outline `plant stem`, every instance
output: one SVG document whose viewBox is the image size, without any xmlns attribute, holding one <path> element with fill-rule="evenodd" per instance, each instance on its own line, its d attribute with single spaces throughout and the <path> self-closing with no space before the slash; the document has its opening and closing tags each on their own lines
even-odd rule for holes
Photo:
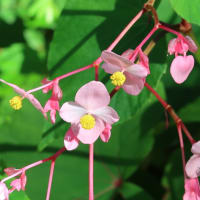
<svg viewBox="0 0 200 200">
<path fill-rule="evenodd" d="M 175 112 L 173 108 L 168 103 L 164 101 L 160 95 L 147 83 L 145 83 L 145 87 L 155 96 L 162 105 L 167 112 L 168 112 L 173 119 L 176 124 L 181 124 L 182 127 L 185 134 L 189 140 L 192 145 L 195 141 L 188 130 L 187 129 L 183 123 L 181 119 Z"/>
<path fill-rule="evenodd" d="M 182 163 L 183 167 L 184 179 L 186 178 L 185 167 L 186 163 L 185 160 L 184 145 L 182 134 L 182 132 L 181 123 L 178 123 L 177 125 L 177 129 L 178 133 L 180 146 L 181 150 Z"/>
<path fill-rule="evenodd" d="M 36 162 L 26 166 L 10 176 L 7 177 L 2 180 L 1 182 L 4 182 L 10 179 L 15 177 L 16 176 L 20 175 L 23 171 L 25 171 L 29 169 L 37 166 L 44 163 L 45 162 L 52 160 L 56 160 L 58 156 L 64 152 L 66 150 L 64 146 L 63 148 L 62 148 L 53 155 L 47 158 Z"/>
<path fill-rule="evenodd" d="M 48 186 L 46 198 L 46 200 L 49 200 L 50 198 L 51 189 L 53 177 L 54 169 L 55 165 L 55 161 L 54 158 L 51 162 L 50 172 Z"/>
<path fill-rule="evenodd" d="M 182 35 L 178 32 L 168 27 L 161 24 L 160 23 L 159 28 L 160 28 L 167 31 L 172 33 L 178 36 Z"/>
<path fill-rule="evenodd" d="M 93 178 L 93 169 L 94 153 L 94 144 L 90 144 L 89 147 L 89 200 L 94 200 L 94 193 Z"/>
</svg>

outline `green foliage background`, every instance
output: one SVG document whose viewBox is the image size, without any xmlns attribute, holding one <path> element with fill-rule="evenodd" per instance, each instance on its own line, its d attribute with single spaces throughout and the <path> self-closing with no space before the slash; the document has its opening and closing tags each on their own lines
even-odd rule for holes
<svg viewBox="0 0 200 200">
<path fill-rule="evenodd" d="M 0 78 L 16 84 L 27 90 L 39 86 L 42 79 L 47 76 L 51 79 L 58 76 L 91 63 L 100 55 L 102 50 L 106 49 L 114 39 L 131 19 L 143 6 L 145 0 L 40 0 L 0 0 L 0 27 L 1 31 L 0 44 Z M 103 200 L 133 199 L 158 200 L 162 199 L 175 200 L 181 199 L 184 191 L 180 149 L 174 122 L 171 121 L 167 130 L 165 126 L 165 114 L 163 109 L 154 97 L 145 88 L 138 97 L 129 96 L 121 90 L 114 97 L 111 102 L 111 106 L 117 110 L 120 116 L 120 122 L 113 127 L 112 136 L 109 143 L 102 143 L 99 139 L 95 144 L 95 153 L 94 178 L 96 199 Z M 1 83 L 0 88 L 0 168 L 1 176 L 4 177 L 3 169 L 7 167 L 20 168 L 33 162 L 50 156 L 63 146 L 63 138 L 69 126 L 57 116 L 57 122 L 54 126 L 44 120 L 42 115 L 25 100 L 23 107 L 20 111 L 13 111 L 8 104 L 9 99 L 15 95 L 12 89 Z M 169 69 L 173 56 L 167 56 L 167 45 L 169 40 L 175 36 L 166 33 L 156 44 L 149 56 L 151 73 L 147 80 L 157 91 L 165 99 L 172 105 L 192 132 L 193 136 L 198 140 L 200 131 L 199 126 L 200 122 L 199 69 L 199 51 L 195 55 L 196 61 L 194 69 L 186 82 L 181 85 L 175 84 L 169 73 Z M 81 200 L 88 199 L 88 146 L 81 144 L 78 149 L 72 152 L 66 152 L 58 158 L 56 162 L 54 178 L 52 188 L 51 199 Z M 196 43 L 200 42 L 199 34 L 200 17 L 199 12 L 190 12 L 190 10 L 196 10 L 199 5 L 198 0 L 187 3 L 189 1 L 157 0 L 155 5 L 160 20 L 166 23 L 173 24 L 180 23 L 182 17 L 192 23 L 193 33 L 196 38 Z M 42 165 L 27 171 L 28 180 L 26 190 L 26 194 L 22 192 L 15 192 L 10 195 L 11 200 L 45 199 L 50 164 L 46 163 Z M 128 48 L 134 49 L 147 34 L 149 30 L 154 26 L 149 14 L 145 14 L 134 26 L 121 41 L 114 51 L 120 54 Z M 76 92 L 82 85 L 94 79 L 94 70 L 91 69 L 61 81 L 60 84 L 64 94 L 61 105 L 65 102 L 73 100 Z M 100 68 L 100 79 L 107 87 L 110 92 L 112 87 L 109 81 L 109 77 Z M 43 106 L 49 97 L 41 92 L 35 94 Z M 190 155 L 190 145 L 185 137 L 187 159 Z M 120 180 L 122 184 L 116 188 L 116 182 Z"/>
</svg>

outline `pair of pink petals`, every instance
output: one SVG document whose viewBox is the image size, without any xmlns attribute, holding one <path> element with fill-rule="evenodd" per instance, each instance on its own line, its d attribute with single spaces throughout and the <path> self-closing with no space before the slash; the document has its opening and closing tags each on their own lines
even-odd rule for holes
<svg viewBox="0 0 200 200">
<path fill-rule="evenodd" d="M 2 79 L 0 79 L 0 83 L 1 82 L 13 88 L 15 92 L 19 94 L 22 98 L 27 98 L 32 104 L 35 108 L 41 112 L 46 119 L 47 119 L 47 116 L 43 108 L 40 103 L 34 96 L 34 95 L 31 94 L 22 89 L 16 85 L 11 83 L 9 83 L 5 81 Z"/>
<path fill-rule="evenodd" d="M 198 178 L 193 178 L 191 179 L 185 179 L 185 183 L 184 188 L 185 186 L 185 192 L 183 198 L 183 200 L 200 200 L 200 191 Z"/>
<path fill-rule="evenodd" d="M 170 55 L 175 53 L 175 57 L 172 63 L 170 68 L 170 72 L 175 82 L 179 84 L 183 83 L 188 77 L 194 66 L 194 59 L 192 55 L 186 56 L 187 51 L 196 52 L 198 48 L 197 47 L 193 40 L 188 36 L 185 37 L 185 38 L 182 36 L 175 39 L 170 40 L 168 47 L 168 51 Z"/>
<path fill-rule="evenodd" d="M 101 82 L 97 81 L 91 81 L 80 88 L 76 94 L 75 98 L 75 102 L 67 102 L 63 104 L 60 110 L 60 115 L 63 120 L 67 122 L 71 123 L 71 127 L 67 133 L 65 139 L 65 146 L 69 146 L 67 143 L 73 141 L 73 147 L 78 145 L 78 140 L 85 144 L 91 144 L 95 142 L 102 133 L 106 129 L 108 125 L 112 126 L 111 125 L 119 120 L 119 117 L 116 111 L 112 108 L 107 105 L 110 103 L 110 96 L 105 86 Z M 95 120 L 95 126 L 90 130 L 82 128 L 80 121 L 81 117 L 88 114 L 93 116 Z M 106 141 L 107 136 L 100 136 Z"/>
<path fill-rule="evenodd" d="M 135 51 L 130 49 L 126 51 L 121 55 L 121 56 L 110 51 L 103 51 L 101 57 L 104 62 L 105 62 L 102 66 L 102 67 L 107 73 L 112 74 L 118 71 L 123 72 L 124 76 L 125 74 L 126 80 L 122 87 L 126 93 L 133 95 L 137 95 L 140 93 L 144 86 L 146 76 L 150 73 L 149 69 L 148 58 L 141 50 L 136 51 L 138 52 L 133 52 Z M 138 55 L 139 53 L 139 64 L 134 64 L 135 60 Z M 132 59 L 131 55 L 133 55 Z"/>
</svg>

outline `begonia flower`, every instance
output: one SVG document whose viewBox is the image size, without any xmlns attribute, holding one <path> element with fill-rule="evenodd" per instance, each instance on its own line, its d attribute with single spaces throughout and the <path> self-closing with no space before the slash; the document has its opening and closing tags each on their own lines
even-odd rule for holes
<svg viewBox="0 0 200 200">
<path fill-rule="evenodd" d="M 185 179 L 185 183 L 184 188 L 185 186 L 185 192 L 183 198 L 183 200 L 200 200 L 200 193 L 199 182 L 197 178 L 192 178 L 194 179 Z"/>
<path fill-rule="evenodd" d="M 110 101 L 110 97 L 108 92 L 106 88 L 101 82 L 97 81 L 91 81 L 80 88 L 76 94 L 75 98 L 75 102 L 67 102 L 63 104 L 60 110 L 60 115 L 63 120 L 67 122 L 71 123 L 71 129 L 67 133 L 65 137 L 65 147 L 69 150 L 75 149 L 78 145 L 79 140 L 80 141 L 85 144 L 91 144 L 95 142 L 109 124 L 110 126 L 119 120 L 119 117 L 116 111 L 112 108 L 108 106 Z"/>
<path fill-rule="evenodd" d="M 9 200 L 9 192 L 7 186 L 4 184 L 6 183 L 0 182 L 0 200 Z"/>
<path fill-rule="evenodd" d="M 13 88 L 15 92 L 19 94 L 21 96 L 16 96 L 14 97 L 9 101 L 12 108 L 16 110 L 19 110 L 22 106 L 22 101 L 25 97 L 26 98 L 31 102 L 33 106 L 43 114 L 45 118 L 47 118 L 46 113 L 45 113 L 43 108 L 40 103 L 34 96 L 34 95 L 31 94 L 27 92 L 21 88 L 14 84 L 10 83 L 7 82 L 2 79 L 0 79 L 0 83 L 1 82 Z"/>
<path fill-rule="evenodd" d="M 59 109 L 59 102 L 62 98 L 62 91 L 58 84 L 59 84 L 59 81 L 57 80 L 53 80 L 51 85 L 47 86 L 48 87 L 43 88 L 43 93 L 47 93 L 48 91 L 52 90 L 52 95 L 45 105 L 44 109 L 45 113 L 49 111 L 50 111 L 50 118 L 52 123 L 55 123 L 56 119 L 56 111 L 59 111 L 60 107 Z M 46 78 L 44 79 L 43 79 L 42 83 L 45 84 L 49 83 L 50 81 L 49 82 Z"/>
<path fill-rule="evenodd" d="M 192 70 L 194 65 L 194 59 L 192 55 L 187 56 L 186 54 L 188 50 L 194 53 L 195 52 L 196 52 L 198 48 L 197 47 L 193 40 L 188 36 L 184 37 L 181 35 L 171 40 L 170 41 L 168 45 L 168 51 L 170 55 L 175 54 L 175 57 L 171 63 L 170 72 L 175 82 L 179 84 L 184 82 L 187 78 Z"/>
<path fill-rule="evenodd" d="M 120 86 L 129 94 L 134 95 L 138 95 L 141 91 L 143 89 L 146 78 L 146 76 L 150 73 L 149 69 L 149 65 L 148 58 L 142 51 L 141 49 L 140 49 L 136 51 L 130 49 L 126 51 L 121 55 L 121 56 L 110 51 L 103 51 L 101 55 L 102 60 L 105 62 L 102 66 L 102 68 L 108 73 L 113 75 L 109 78 L 111 78 L 112 82 L 115 86 Z M 134 63 L 137 57 L 139 57 L 139 64 Z"/>
</svg>

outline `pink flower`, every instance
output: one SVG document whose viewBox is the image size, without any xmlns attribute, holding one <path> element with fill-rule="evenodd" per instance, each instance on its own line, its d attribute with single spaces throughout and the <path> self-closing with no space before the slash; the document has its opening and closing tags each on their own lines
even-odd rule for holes
<svg viewBox="0 0 200 200">
<path fill-rule="evenodd" d="M 199 182 L 197 178 L 193 178 L 195 179 L 185 179 L 185 193 L 183 197 L 183 200 L 200 200 L 200 193 Z"/>
<path fill-rule="evenodd" d="M 32 104 L 35 108 L 39 110 L 44 116 L 46 118 L 47 118 L 46 113 L 45 113 L 43 108 L 40 103 L 34 96 L 34 95 L 31 94 L 22 89 L 16 85 L 11 83 L 9 83 L 1 79 L 0 78 L 0 82 L 1 82 L 13 88 L 15 92 L 19 94 L 22 97 L 14 97 L 13 99 L 13 103 L 11 98 L 10 102 L 11 106 L 15 109 L 17 110 L 21 108 L 22 107 L 21 105 L 21 101 L 24 99 L 22 98 L 27 98 Z"/>
<path fill-rule="evenodd" d="M 118 115 L 115 110 L 108 106 L 110 99 L 109 93 L 105 87 L 101 82 L 97 81 L 91 81 L 80 88 L 77 93 L 75 97 L 75 102 L 67 102 L 63 104 L 60 110 L 60 114 L 61 118 L 67 122 L 71 123 L 71 129 L 67 133 L 65 137 L 65 145 L 67 149 L 72 150 L 78 146 L 78 140 L 85 144 L 93 144 L 102 133 L 108 125 L 107 124 L 111 125 L 119 120 Z M 108 135 L 107 138 L 109 138 L 109 134 L 105 133 Z"/>
<path fill-rule="evenodd" d="M 9 200 L 9 192 L 5 184 L 6 183 L 0 182 L 0 200 Z"/>
<path fill-rule="evenodd" d="M 197 51 L 197 47 L 193 40 L 188 36 L 184 37 L 182 35 L 180 36 L 179 36 L 175 39 L 170 40 L 168 47 L 168 51 L 170 55 L 175 54 L 175 56 L 174 60 L 173 60 L 170 68 L 170 72 L 175 82 L 179 84 L 184 82 L 187 78 L 192 70 L 194 65 L 194 59 L 192 55 L 186 56 L 186 54 L 188 50 L 194 53 L 195 52 Z"/>
<path fill-rule="evenodd" d="M 43 89 L 43 93 L 47 93 L 50 90 L 52 90 L 52 95 L 51 97 L 47 102 L 44 108 L 45 113 L 49 111 L 50 111 L 50 118 L 52 123 L 55 123 L 56 117 L 56 111 L 59 111 L 59 102 L 62 98 L 62 91 L 59 86 L 59 81 L 57 80 L 53 80 L 51 85 L 48 86 Z M 49 83 L 50 81 L 49 82 L 46 78 L 44 79 L 43 79 L 42 83 L 45 84 Z"/>
<path fill-rule="evenodd" d="M 130 49 L 126 51 L 121 55 L 121 56 L 109 51 L 103 51 L 101 57 L 104 62 L 105 62 L 102 66 L 102 67 L 105 71 L 106 72 L 114 75 L 111 76 L 112 82 L 115 86 L 122 86 L 123 89 L 129 94 L 134 95 L 138 95 L 141 91 L 143 89 L 146 77 L 150 72 L 149 69 L 148 57 L 143 53 L 141 49 L 135 50 L 135 51 Z M 136 57 L 139 57 L 139 64 L 135 64 Z"/>
</svg>

